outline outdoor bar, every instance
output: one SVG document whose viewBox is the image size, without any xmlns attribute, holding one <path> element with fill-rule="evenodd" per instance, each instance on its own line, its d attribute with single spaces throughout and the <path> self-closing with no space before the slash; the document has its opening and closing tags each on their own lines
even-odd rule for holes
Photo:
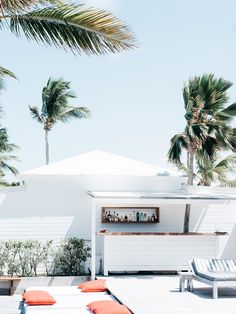
<svg viewBox="0 0 236 314">
<path fill-rule="evenodd" d="M 92 277 L 95 277 L 96 246 L 96 242 L 100 240 L 101 254 L 103 274 L 107 275 L 111 272 L 156 271 L 172 271 L 189 270 L 188 261 L 196 257 L 201 258 L 217 258 L 222 256 L 224 249 L 229 238 L 229 234 L 223 230 L 212 232 L 199 232 L 197 229 L 188 233 L 175 232 L 167 230 L 158 232 L 158 226 L 162 218 L 162 206 L 173 208 L 172 213 L 169 220 L 175 217 L 174 208 L 179 206 L 184 210 L 186 204 L 201 208 L 206 212 L 209 206 L 226 206 L 230 203 L 236 204 L 236 195 L 228 194 L 210 193 L 194 193 L 190 190 L 177 193 L 166 193 L 118 192 L 87 192 L 92 198 L 93 203 L 92 226 L 92 263 L 91 267 Z M 103 230 L 97 230 L 96 225 L 96 219 L 101 219 Z M 134 231 L 138 226 L 142 226 L 140 231 Z M 155 223 L 155 233 L 153 228 Z M 101 216 L 96 218 L 97 214 Z"/>
</svg>

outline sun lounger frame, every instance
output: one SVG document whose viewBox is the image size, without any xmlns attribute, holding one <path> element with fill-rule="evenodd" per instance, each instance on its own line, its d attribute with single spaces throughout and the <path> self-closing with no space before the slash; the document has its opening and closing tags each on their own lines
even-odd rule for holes
<svg viewBox="0 0 236 314">
<path fill-rule="evenodd" d="M 217 299 L 218 297 L 218 288 L 221 287 L 232 287 L 236 286 L 236 280 L 229 280 L 225 281 L 217 279 L 213 280 L 207 279 L 203 277 L 202 277 L 195 273 L 192 263 L 193 263 L 193 261 L 189 261 L 189 263 L 190 269 L 193 275 L 193 277 L 192 279 L 209 285 L 212 286 L 213 291 L 212 292 L 213 299 Z"/>
</svg>

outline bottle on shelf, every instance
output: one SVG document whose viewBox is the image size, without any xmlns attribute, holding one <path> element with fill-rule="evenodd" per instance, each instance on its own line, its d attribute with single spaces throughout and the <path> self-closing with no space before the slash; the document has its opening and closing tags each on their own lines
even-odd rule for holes
<svg viewBox="0 0 236 314">
<path fill-rule="evenodd" d="M 107 218 L 108 216 L 108 220 L 110 223 L 111 219 L 111 215 L 109 210 L 108 214 Z"/>
<path fill-rule="evenodd" d="M 151 217 L 151 222 L 155 222 L 155 215 L 153 213 Z"/>
<path fill-rule="evenodd" d="M 129 220 L 128 218 L 129 222 L 132 222 L 132 214 L 130 212 L 129 216 Z"/>
<path fill-rule="evenodd" d="M 145 222 L 147 222 L 147 215 L 148 214 L 144 213 L 143 220 Z"/>
<path fill-rule="evenodd" d="M 134 222 L 136 222 L 136 213 L 137 212 L 133 211 L 132 220 Z"/>
<path fill-rule="evenodd" d="M 140 216 L 140 222 L 144 221 L 143 220 L 143 213 L 141 211 Z"/>
<path fill-rule="evenodd" d="M 128 220 L 127 213 L 124 218 L 124 222 L 128 222 Z"/>
<path fill-rule="evenodd" d="M 136 221 L 139 222 L 140 220 L 140 213 L 138 211 L 136 214 Z"/>
</svg>

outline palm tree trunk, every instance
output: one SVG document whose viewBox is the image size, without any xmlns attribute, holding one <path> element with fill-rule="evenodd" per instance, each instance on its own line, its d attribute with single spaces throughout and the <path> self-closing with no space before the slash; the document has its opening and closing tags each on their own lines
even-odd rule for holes
<svg viewBox="0 0 236 314">
<path fill-rule="evenodd" d="M 189 185 L 193 185 L 193 181 L 194 167 L 194 153 L 192 152 L 188 152 L 187 157 L 188 175 L 188 179 L 187 184 Z M 190 204 L 186 204 L 185 208 L 184 225 L 183 231 L 184 233 L 188 233 L 189 231 L 189 224 L 190 216 L 191 206 Z"/>
<path fill-rule="evenodd" d="M 48 135 L 48 131 L 49 130 L 45 129 L 45 147 L 46 161 L 46 165 L 50 164 L 49 163 L 49 146 Z"/>
</svg>

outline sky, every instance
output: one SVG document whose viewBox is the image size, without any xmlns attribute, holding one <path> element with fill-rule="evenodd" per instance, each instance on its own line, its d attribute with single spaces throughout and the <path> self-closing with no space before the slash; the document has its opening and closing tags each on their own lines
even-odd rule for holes
<svg viewBox="0 0 236 314">
<path fill-rule="evenodd" d="M 80 2 L 99 8 L 107 9 L 131 27 L 137 39 L 139 48 L 114 55 L 98 56 L 74 55 L 52 47 L 45 47 L 15 36 L 6 30 L 0 32 L 1 49 L 0 54 L 0 65 L 12 70 L 18 76 L 18 81 L 7 79 L 7 89 L 1 96 L 0 101 L 4 109 L 4 115 L 1 121 L 2 126 L 7 127 L 11 141 L 21 147 L 17 154 L 21 161 L 17 166 L 21 172 L 41 165 L 45 163 L 43 127 L 31 118 L 28 105 L 41 106 L 41 91 L 50 76 L 54 78 L 62 77 L 71 82 L 71 87 L 77 94 L 79 98 L 72 100 L 71 105 L 86 106 L 92 111 L 92 118 L 88 120 L 75 120 L 66 124 L 58 123 L 49 134 L 50 148 L 50 162 L 56 161 L 94 150 L 101 150 L 121 155 L 157 165 L 161 167 L 174 168 L 166 162 L 171 136 L 183 130 L 185 123 L 182 96 L 182 85 L 191 77 L 205 73 L 211 73 L 231 81 L 235 84 L 230 90 L 231 102 L 236 101 L 236 1 L 202 0 L 195 1 L 189 0 L 128 0 L 91 0 Z"/>
</svg>

